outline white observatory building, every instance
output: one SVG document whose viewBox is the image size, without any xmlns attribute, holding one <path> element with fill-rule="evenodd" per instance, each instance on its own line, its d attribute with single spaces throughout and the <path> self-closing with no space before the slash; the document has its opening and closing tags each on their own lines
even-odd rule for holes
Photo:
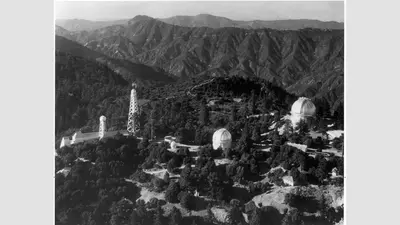
<svg viewBox="0 0 400 225">
<path fill-rule="evenodd" d="M 221 128 L 214 132 L 212 141 L 213 143 L 213 149 L 215 150 L 221 147 L 223 151 L 224 150 L 231 147 L 232 139 L 232 137 L 230 133 L 227 129 L 223 128 Z"/>
<path fill-rule="evenodd" d="M 297 101 L 294 102 L 291 108 L 291 121 L 294 128 L 296 127 L 297 123 L 301 120 L 307 120 L 307 118 L 311 118 L 315 116 L 316 111 L 316 107 L 310 99 L 304 97 L 300 97 Z"/>
</svg>

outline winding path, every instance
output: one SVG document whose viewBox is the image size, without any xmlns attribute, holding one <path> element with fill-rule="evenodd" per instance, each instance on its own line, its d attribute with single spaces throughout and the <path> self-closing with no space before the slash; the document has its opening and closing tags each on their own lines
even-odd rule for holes
<svg viewBox="0 0 400 225">
<path fill-rule="evenodd" d="M 188 95 L 192 97 L 195 97 L 196 95 L 191 93 L 191 91 L 192 91 L 197 88 L 209 83 L 213 82 L 215 79 L 216 78 L 212 78 L 208 80 L 207 80 L 200 84 L 194 86 L 189 89 L 186 93 Z"/>
</svg>

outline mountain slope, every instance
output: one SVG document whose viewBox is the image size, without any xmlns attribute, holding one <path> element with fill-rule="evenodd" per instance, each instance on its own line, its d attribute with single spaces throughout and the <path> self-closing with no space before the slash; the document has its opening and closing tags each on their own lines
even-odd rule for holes
<svg viewBox="0 0 400 225">
<path fill-rule="evenodd" d="M 177 16 L 166 18 L 158 19 L 166 23 L 175 25 L 179 26 L 192 27 L 208 27 L 212 28 L 235 27 L 249 29 L 255 29 L 266 28 L 282 30 L 297 30 L 305 28 L 330 29 L 344 29 L 344 23 L 333 21 L 325 21 L 303 19 L 291 20 L 278 20 L 264 21 L 260 20 L 246 21 L 232 20 L 224 17 L 220 17 L 207 14 L 201 14 L 194 16 Z"/>
<path fill-rule="evenodd" d="M 87 31 L 98 29 L 103 27 L 112 26 L 110 25 L 125 24 L 128 20 L 129 19 L 122 20 L 102 21 L 94 21 L 79 19 L 56 19 L 55 23 L 56 25 L 64 28 L 65 29 L 72 31 L 78 31 L 89 30 Z"/>
<path fill-rule="evenodd" d="M 267 29 L 261 29 L 249 30 L 237 28 L 225 28 L 215 29 L 204 27 L 195 28 L 175 26 L 144 16 L 132 18 L 126 25 L 116 25 L 91 31 L 75 32 L 69 38 L 85 45 L 89 48 L 113 58 L 123 59 L 153 67 L 157 67 L 170 74 L 180 77 L 192 77 L 201 75 L 222 76 L 255 76 L 260 77 L 286 89 L 292 93 L 313 97 L 325 98 L 332 105 L 338 104 L 343 94 L 344 42 L 344 30 L 336 30 L 303 29 L 296 31 L 283 31 Z"/>
<path fill-rule="evenodd" d="M 75 39 L 75 35 L 74 32 L 70 31 L 71 30 L 66 30 L 66 29 L 60 26 L 56 25 L 55 28 L 55 32 L 56 36 L 61 36 L 68 39 L 73 40 Z"/>
<path fill-rule="evenodd" d="M 72 55 L 76 56 L 89 58 L 93 60 L 96 60 L 97 58 L 106 57 L 105 55 L 87 48 L 76 42 L 70 40 L 62 36 L 60 36 L 56 35 L 55 41 L 55 45 L 56 51 L 67 52 L 68 52 Z"/>
<path fill-rule="evenodd" d="M 140 64 L 135 63 L 122 59 L 118 59 L 107 56 L 106 55 L 88 48 L 78 43 L 65 38 L 61 36 L 56 35 L 56 39 L 55 43 L 56 51 L 69 53 L 74 56 L 90 59 L 99 63 L 105 65 L 110 68 L 115 72 L 119 74 L 126 80 L 130 82 L 134 81 L 143 84 L 147 84 L 150 82 L 159 82 L 163 83 L 175 81 L 173 78 L 159 69 Z"/>
</svg>

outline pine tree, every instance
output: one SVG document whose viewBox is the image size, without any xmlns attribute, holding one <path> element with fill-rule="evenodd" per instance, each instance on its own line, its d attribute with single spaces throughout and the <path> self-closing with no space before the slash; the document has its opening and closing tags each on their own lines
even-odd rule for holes
<svg viewBox="0 0 400 225">
<path fill-rule="evenodd" d="M 133 210 L 130 217 L 130 225 L 141 225 L 141 221 L 136 210 Z"/>
<path fill-rule="evenodd" d="M 209 121 L 209 112 L 206 104 L 204 103 L 202 103 L 200 107 L 200 111 L 199 120 L 201 125 L 207 125 Z"/>
<path fill-rule="evenodd" d="M 255 126 L 252 133 L 252 137 L 251 139 L 255 142 L 259 142 L 261 138 L 260 129 L 260 127 L 259 126 Z"/>
<path fill-rule="evenodd" d="M 249 104 L 249 110 L 251 114 L 255 114 L 256 108 L 256 97 L 255 92 L 253 89 L 251 92 L 251 98 Z"/>
<path fill-rule="evenodd" d="M 117 215 L 112 215 L 110 220 L 110 224 L 113 225 L 119 225 L 121 224 L 121 220 L 119 216 Z"/>
<path fill-rule="evenodd" d="M 182 216 L 180 211 L 175 207 L 173 207 L 173 208 L 170 215 L 170 220 L 169 225 L 181 225 L 182 221 Z"/>
<path fill-rule="evenodd" d="M 171 203 L 177 203 L 179 201 L 177 197 L 180 191 L 179 183 L 172 181 L 171 180 L 165 194 L 165 200 Z"/>
<path fill-rule="evenodd" d="M 308 133 L 309 132 L 309 128 L 307 122 L 305 120 L 301 120 L 297 123 L 296 130 L 302 135 L 304 135 Z"/>
<path fill-rule="evenodd" d="M 243 128 L 242 133 L 241 139 L 239 140 L 245 140 L 249 138 L 249 126 L 248 121 L 246 121 Z"/>
<path fill-rule="evenodd" d="M 251 215 L 250 222 L 249 220 L 249 225 L 259 225 L 263 224 L 261 222 L 261 214 L 259 209 L 257 208 L 256 208 Z"/>
<path fill-rule="evenodd" d="M 234 205 L 229 211 L 227 217 L 228 215 L 228 217 L 229 224 L 238 224 L 241 220 L 242 222 L 243 218 L 242 214 L 237 206 Z"/>
<path fill-rule="evenodd" d="M 237 118 L 236 114 L 237 108 L 235 104 L 234 103 L 231 107 L 230 121 L 235 122 Z"/>
<path fill-rule="evenodd" d="M 271 102 L 268 97 L 266 94 L 262 102 L 262 109 L 264 114 L 268 113 L 268 112 L 270 108 Z"/>
<path fill-rule="evenodd" d="M 198 225 L 195 218 L 194 220 L 193 218 L 192 224 L 190 225 Z"/>
<path fill-rule="evenodd" d="M 274 114 L 274 122 L 279 122 L 280 120 L 280 111 L 276 112 Z"/>
<path fill-rule="evenodd" d="M 155 108 L 153 108 L 153 109 L 150 113 L 149 123 L 150 123 L 150 137 L 152 140 L 155 136 L 155 129 L 156 113 Z"/>
<path fill-rule="evenodd" d="M 196 144 L 201 145 L 202 143 L 203 136 L 202 129 L 201 127 L 197 127 L 195 133 L 195 142 Z"/>
<path fill-rule="evenodd" d="M 139 222 L 136 224 L 141 224 L 141 225 L 150 224 L 152 223 L 153 219 L 147 210 L 146 210 L 144 201 L 143 200 L 139 200 L 137 203 L 136 215 L 131 214 L 131 222 L 132 222 L 132 216 L 136 216 L 137 217 L 136 221 Z M 135 224 L 134 224 L 130 223 L 133 225 L 137 225 Z"/>
<path fill-rule="evenodd" d="M 230 148 L 228 148 L 224 150 L 224 157 L 228 159 L 231 159 L 232 155 L 232 149 Z"/>
<path fill-rule="evenodd" d="M 170 181 L 170 179 L 169 174 L 170 173 L 166 172 L 163 178 L 164 181 L 167 185 Z"/>
<path fill-rule="evenodd" d="M 182 196 L 180 201 L 180 205 L 185 208 L 190 210 L 192 206 L 193 201 L 193 197 L 190 193 L 186 192 L 184 192 Z"/>
<path fill-rule="evenodd" d="M 148 145 L 149 147 L 149 143 L 148 138 L 144 137 L 143 137 L 142 141 L 138 144 L 138 149 L 145 149 Z"/>
<path fill-rule="evenodd" d="M 169 113 L 170 115 L 169 122 L 172 123 L 176 120 L 177 115 L 178 111 L 178 107 L 179 108 L 177 103 L 176 102 L 171 104 L 173 105 L 170 108 L 170 113 Z"/>
<path fill-rule="evenodd" d="M 291 120 L 285 120 L 284 129 L 284 135 L 287 137 L 293 133 L 293 126 Z"/>
<path fill-rule="evenodd" d="M 214 219 L 214 215 L 211 209 L 212 208 L 210 204 L 207 206 L 207 214 L 205 218 L 205 221 L 209 224 L 213 224 Z"/>
<path fill-rule="evenodd" d="M 301 220 L 299 211 L 295 208 L 287 212 L 284 217 L 282 221 L 282 225 L 302 225 L 305 223 L 302 221 Z"/>
<path fill-rule="evenodd" d="M 153 221 L 153 225 L 162 225 L 163 223 L 162 224 L 163 218 L 163 211 L 160 204 L 158 204 L 155 212 Z"/>
</svg>

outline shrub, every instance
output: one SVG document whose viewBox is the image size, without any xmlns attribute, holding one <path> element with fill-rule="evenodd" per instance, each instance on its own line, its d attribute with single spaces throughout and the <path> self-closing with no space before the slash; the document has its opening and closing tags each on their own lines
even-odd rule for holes
<svg viewBox="0 0 400 225">
<path fill-rule="evenodd" d="M 180 197 L 180 202 L 181 206 L 187 209 L 191 210 L 195 204 L 195 200 L 194 196 L 187 192 L 183 192 Z"/>
<path fill-rule="evenodd" d="M 230 202 L 230 205 L 235 207 L 239 207 L 240 205 L 240 201 L 236 199 L 232 199 Z"/>
<path fill-rule="evenodd" d="M 157 178 L 159 177 L 154 177 L 152 180 L 153 187 L 157 190 L 155 191 L 161 191 L 165 184 L 166 184 L 163 179 Z"/>
<path fill-rule="evenodd" d="M 255 203 L 253 202 L 255 201 L 250 201 L 249 203 L 245 204 L 245 213 L 248 214 L 253 213 L 251 212 L 257 208 L 257 207 Z"/>
<path fill-rule="evenodd" d="M 137 170 L 135 173 L 130 176 L 130 179 L 134 180 L 141 183 L 145 183 L 151 181 L 151 178 L 152 176 L 146 173 L 141 170 Z"/>
<path fill-rule="evenodd" d="M 156 198 L 154 197 L 150 199 L 148 203 L 147 201 L 146 207 L 150 209 L 155 208 L 157 207 L 158 203 L 159 200 Z"/>
<path fill-rule="evenodd" d="M 179 200 L 178 196 L 180 192 L 180 187 L 178 183 L 173 181 L 171 181 L 166 191 L 165 196 L 166 201 L 173 203 L 178 203 L 180 199 Z"/>
<path fill-rule="evenodd" d="M 149 169 L 153 167 L 154 163 L 155 162 L 149 161 L 148 160 L 144 162 L 141 166 L 142 169 Z"/>
</svg>

